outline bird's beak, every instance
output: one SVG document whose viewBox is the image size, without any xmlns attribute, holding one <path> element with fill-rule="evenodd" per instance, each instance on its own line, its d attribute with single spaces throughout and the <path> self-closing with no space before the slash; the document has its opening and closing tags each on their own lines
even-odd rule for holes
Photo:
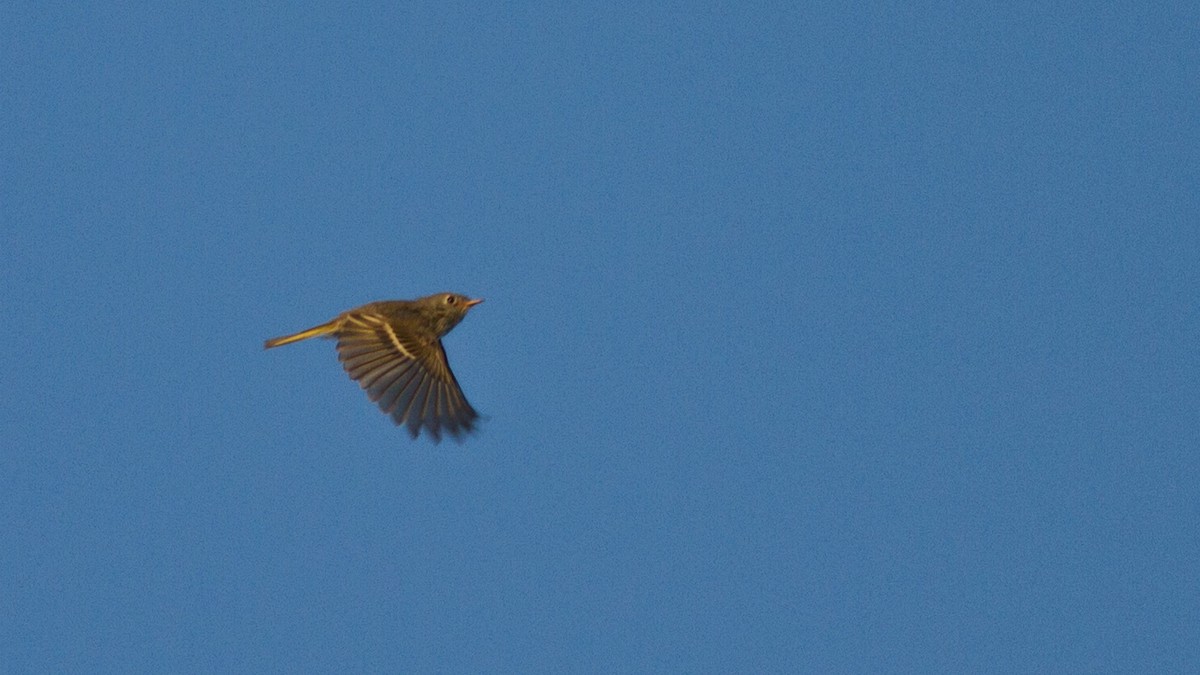
<svg viewBox="0 0 1200 675">
<path fill-rule="evenodd" d="M 466 307 L 469 308 L 479 304 L 485 300 L 482 298 L 478 298 L 469 300 L 465 304 Z"/>
</svg>

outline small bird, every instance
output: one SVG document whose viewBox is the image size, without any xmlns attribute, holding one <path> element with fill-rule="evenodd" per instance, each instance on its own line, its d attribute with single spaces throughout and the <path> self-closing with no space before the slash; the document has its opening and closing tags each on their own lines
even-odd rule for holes
<svg viewBox="0 0 1200 675">
<path fill-rule="evenodd" d="M 463 434 L 473 431 L 478 414 L 467 401 L 449 366 L 440 338 L 461 322 L 471 308 L 484 301 L 453 293 L 441 293 L 410 301 L 399 300 L 373 302 L 342 313 L 328 322 L 300 332 L 264 341 L 264 350 L 318 336 L 337 339 L 338 357 L 350 377 L 359 383 L 372 401 L 398 425 L 406 425 L 411 436 L 416 439 L 423 426 L 436 442 L 440 441 L 443 429 L 460 442 Z"/>
</svg>

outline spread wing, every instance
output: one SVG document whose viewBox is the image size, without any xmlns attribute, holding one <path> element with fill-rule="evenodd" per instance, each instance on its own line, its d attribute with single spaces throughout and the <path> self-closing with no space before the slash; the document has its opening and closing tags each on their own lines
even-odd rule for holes
<svg viewBox="0 0 1200 675">
<path fill-rule="evenodd" d="M 357 381 L 382 411 L 391 416 L 397 425 L 406 425 L 410 434 L 417 438 L 422 427 L 426 428 L 435 441 L 439 441 L 444 430 L 457 439 L 473 430 L 478 414 L 467 401 L 450 368 L 440 340 L 423 337 L 389 323 L 386 318 L 377 314 L 364 312 L 347 314 L 337 332 L 339 360 L 351 378 Z"/>
</svg>

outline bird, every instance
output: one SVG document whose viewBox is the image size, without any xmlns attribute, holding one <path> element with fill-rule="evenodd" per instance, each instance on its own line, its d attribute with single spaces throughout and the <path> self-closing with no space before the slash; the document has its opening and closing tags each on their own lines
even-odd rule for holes
<svg viewBox="0 0 1200 675">
<path fill-rule="evenodd" d="M 376 301 L 343 312 L 330 321 L 296 333 L 265 340 L 264 350 L 316 337 L 336 339 L 339 360 L 349 376 L 365 390 L 369 398 L 399 426 L 404 425 L 414 440 L 424 428 L 435 443 L 440 442 L 443 430 L 460 442 L 465 435 L 473 431 L 479 415 L 466 399 L 449 365 L 441 338 L 461 322 L 471 308 L 483 302 L 482 298 L 473 299 L 461 294 L 444 292 L 412 300 Z"/>
</svg>

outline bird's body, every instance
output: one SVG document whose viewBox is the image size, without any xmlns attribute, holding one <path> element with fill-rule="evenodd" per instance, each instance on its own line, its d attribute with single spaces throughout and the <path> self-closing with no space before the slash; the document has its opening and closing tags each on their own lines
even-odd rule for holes
<svg viewBox="0 0 1200 675">
<path fill-rule="evenodd" d="M 406 425 L 414 439 L 425 427 L 436 442 L 444 430 L 457 439 L 473 430 L 478 414 L 466 400 L 450 368 L 440 339 L 462 320 L 470 308 L 482 301 L 451 293 L 442 293 L 410 301 L 397 300 L 373 302 L 340 314 L 331 321 L 297 333 L 268 340 L 263 345 L 267 349 L 318 336 L 337 339 L 338 357 L 347 372 L 397 425 Z"/>
</svg>

